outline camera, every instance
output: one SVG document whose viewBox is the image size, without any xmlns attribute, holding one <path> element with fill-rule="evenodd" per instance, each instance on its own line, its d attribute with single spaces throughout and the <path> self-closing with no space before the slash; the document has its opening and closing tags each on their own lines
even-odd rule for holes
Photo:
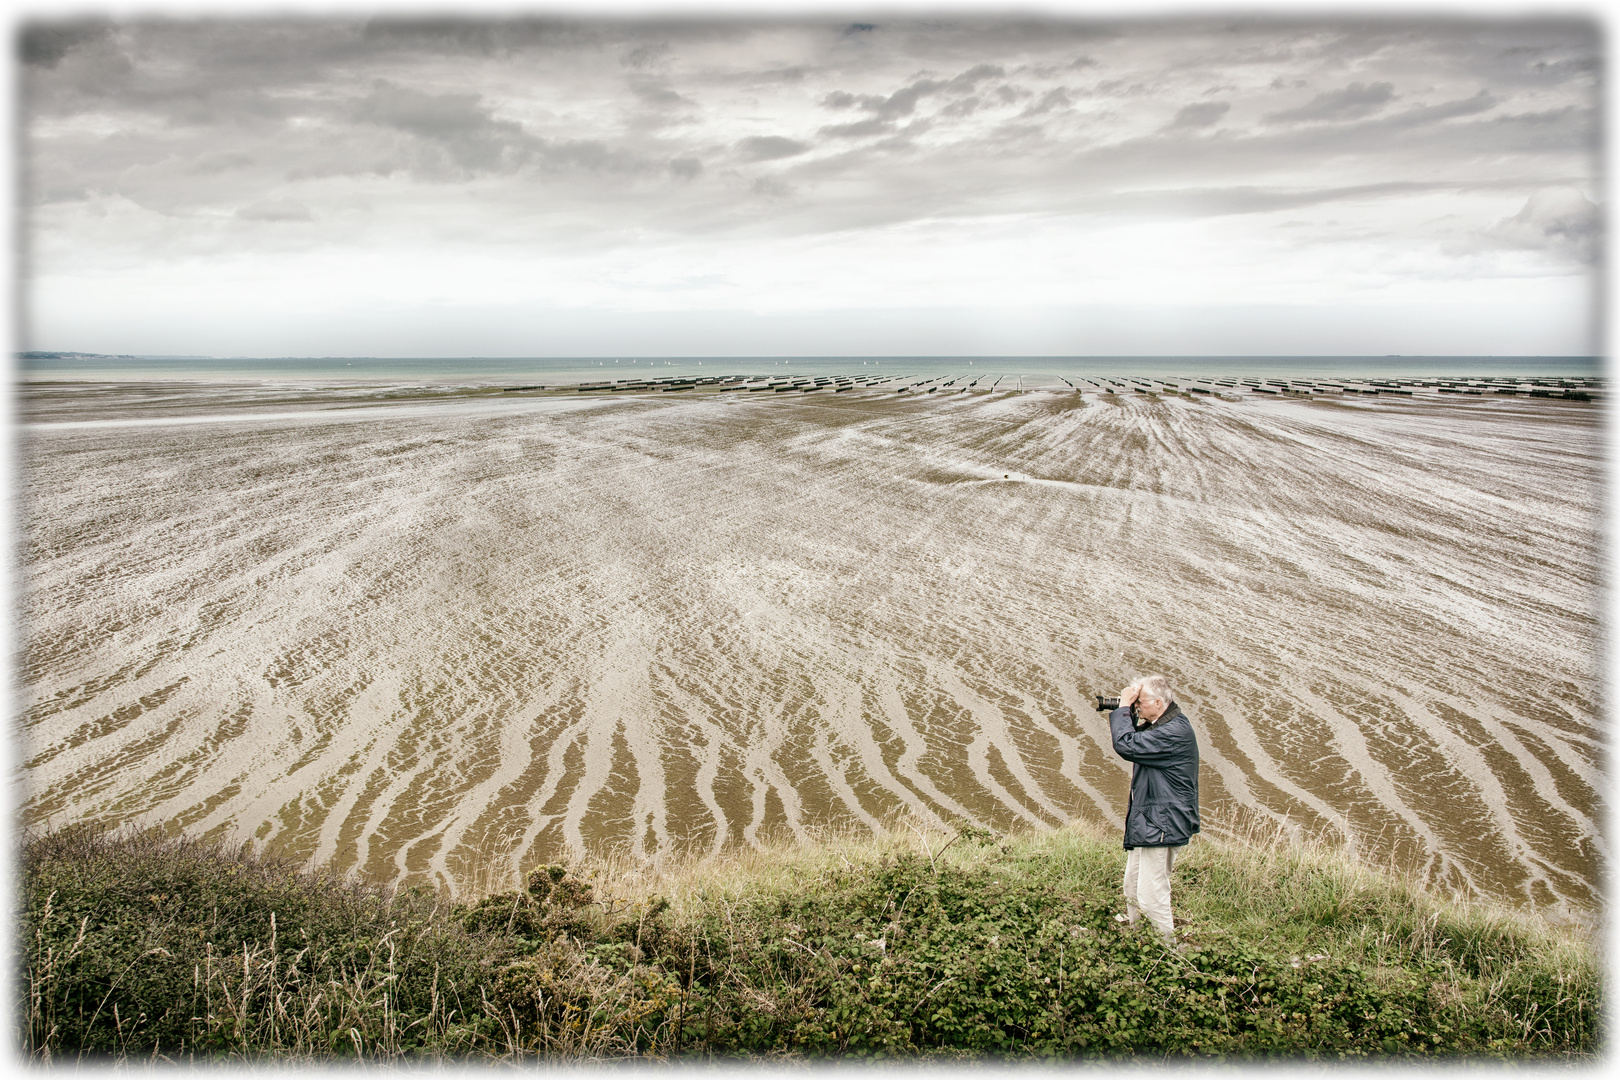
<svg viewBox="0 0 1620 1080">
<path fill-rule="evenodd" d="M 1110 712 L 1120 707 L 1120 699 L 1117 697 L 1105 697 L 1101 695 L 1093 695 L 1097 700 L 1096 711 L 1101 712 Z"/>
</svg>

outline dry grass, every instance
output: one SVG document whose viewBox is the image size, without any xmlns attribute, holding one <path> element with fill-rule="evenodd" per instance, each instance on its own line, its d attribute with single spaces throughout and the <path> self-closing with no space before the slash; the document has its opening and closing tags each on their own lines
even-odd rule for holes
<svg viewBox="0 0 1620 1080">
<path fill-rule="evenodd" d="M 1371 866 L 1339 842 L 1263 818 L 1253 817 L 1200 834 L 1183 852 L 1176 865 L 1176 914 L 1179 921 L 1216 923 L 1284 937 L 1300 916 L 1315 930 L 1355 927 L 1360 953 L 1378 957 L 1395 948 L 1436 947 L 1448 932 L 1484 941 L 1513 941 L 1569 964 L 1586 963 L 1600 947 L 1595 920 L 1555 919 L 1543 912 L 1487 898 L 1444 895 L 1414 876 Z M 724 902 L 799 894 L 837 871 L 852 871 L 910 855 L 963 871 L 997 864 L 1062 866 L 1099 888 L 1116 888 L 1125 857 L 1116 828 L 1079 818 L 1060 828 L 993 837 L 982 831 L 957 831 L 934 822 L 901 817 L 881 831 L 856 828 L 771 837 L 754 846 L 710 855 L 639 860 L 614 855 L 574 859 L 575 872 L 591 880 L 610 910 L 663 896 L 677 921 L 689 920 Z M 483 895 L 472 882 L 467 894 Z"/>
<path fill-rule="evenodd" d="M 834 871 L 853 871 L 911 855 L 942 867 L 968 869 L 1045 845 L 1081 842 L 1103 844 L 1109 837 L 1105 827 L 1077 819 L 1060 830 L 996 838 L 984 831 L 964 831 L 918 818 L 901 816 L 879 832 L 860 827 L 807 830 L 802 835 L 780 834 L 764 838 L 755 846 L 732 848 L 717 854 L 663 856 L 642 861 L 621 855 L 575 856 L 571 864 L 576 873 L 594 882 L 601 900 L 629 904 L 657 896 L 666 899 L 673 919 L 684 921 L 712 909 L 714 903 L 788 895 L 813 887 Z M 468 895 L 480 895 L 474 882 L 464 885 Z"/>
</svg>

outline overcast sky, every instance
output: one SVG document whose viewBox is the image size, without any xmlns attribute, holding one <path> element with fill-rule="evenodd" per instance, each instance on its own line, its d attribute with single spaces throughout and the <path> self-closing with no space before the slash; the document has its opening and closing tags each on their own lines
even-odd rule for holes
<svg viewBox="0 0 1620 1080">
<path fill-rule="evenodd" d="M 207 355 L 1436 354 L 1582 354 L 1599 352 L 1601 30 L 1584 21 L 1294 21 L 1204 16 L 1152 22 L 988 21 L 953 11 L 873 21 L 432 21 L 418 18 L 33 22 L 22 37 L 24 348 Z"/>
</svg>

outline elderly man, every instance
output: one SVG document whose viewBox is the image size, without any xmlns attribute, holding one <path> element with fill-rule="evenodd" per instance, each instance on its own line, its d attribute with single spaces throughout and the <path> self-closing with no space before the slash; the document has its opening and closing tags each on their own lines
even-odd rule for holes
<svg viewBox="0 0 1620 1080">
<path fill-rule="evenodd" d="M 1193 728 L 1176 703 L 1168 678 L 1155 674 L 1138 680 L 1120 692 L 1120 707 L 1108 716 L 1115 753 L 1134 764 L 1125 824 L 1124 847 L 1128 852 L 1124 880 L 1127 919 L 1134 923 L 1142 912 L 1165 935 L 1173 934 L 1170 875 L 1177 851 L 1200 829 L 1198 787 L 1199 754 Z"/>
</svg>

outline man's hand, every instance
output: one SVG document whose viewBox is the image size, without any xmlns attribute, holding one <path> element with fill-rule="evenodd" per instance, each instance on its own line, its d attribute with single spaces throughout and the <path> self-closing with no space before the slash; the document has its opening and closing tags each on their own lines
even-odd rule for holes
<svg viewBox="0 0 1620 1080">
<path fill-rule="evenodd" d="M 1121 690 L 1119 694 L 1120 707 L 1125 708 L 1129 708 L 1133 706 L 1139 698 L 1140 687 L 1135 683 Z"/>
</svg>

